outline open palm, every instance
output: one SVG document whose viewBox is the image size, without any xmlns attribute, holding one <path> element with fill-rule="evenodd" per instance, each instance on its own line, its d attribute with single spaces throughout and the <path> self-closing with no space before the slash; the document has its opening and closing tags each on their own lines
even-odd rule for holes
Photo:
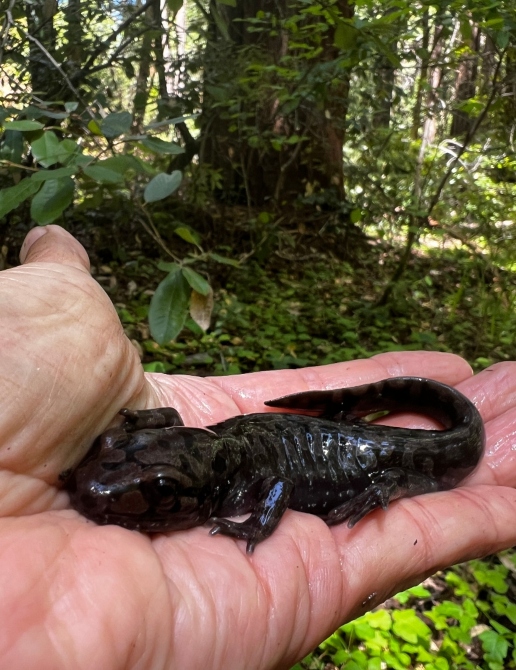
<svg viewBox="0 0 516 670">
<path fill-rule="evenodd" d="M 125 336 L 110 301 L 88 272 L 88 259 L 82 247 L 62 229 L 52 226 L 31 231 L 22 250 L 23 266 L 0 273 L 1 327 L 0 394 L 2 406 L 0 432 L 0 668 L 144 668 L 218 669 L 288 668 L 337 627 L 437 569 L 516 544 L 516 450 L 516 363 L 500 364 L 472 378 L 468 364 L 454 355 L 426 352 L 388 353 L 370 359 L 315 368 L 206 379 L 144 374 L 134 348 Z M 394 502 L 387 512 L 375 512 L 350 531 L 345 525 L 329 528 L 316 516 L 288 511 L 274 534 L 248 557 L 244 543 L 222 536 L 210 537 L 207 526 L 152 537 L 113 526 L 98 527 L 69 508 L 67 494 L 57 487 L 59 473 L 78 462 L 96 436 L 111 423 L 120 407 L 142 408 L 170 405 L 178 409 L 187 425 L 206 425 L 240 413 L 266 410 L 262 401 L 307 389 L 337 388 L 400 375 L 426 376 L 457 386 L 477 404 L 486 423 L 488 446 L 485 459 L 466 485 L 456 490 Z M 427 426 L 420 418 L 406 416 L 405 425 Z"/>
</svg>

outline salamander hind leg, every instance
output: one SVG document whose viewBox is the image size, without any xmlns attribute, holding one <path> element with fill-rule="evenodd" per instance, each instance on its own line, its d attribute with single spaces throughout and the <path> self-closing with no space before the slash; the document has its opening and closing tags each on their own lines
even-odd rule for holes
<svg viewBox="0 0 516 670">
<path fill-rule="evenodd" d="M 293 486 L 292 481 L 275 476 L 267 478 L 263 482 L 259 499 L 250 516 L 243 522 L 237 522 L 226 519 L 216 518 L 211 519 L 215 524 L 209 534 L 214 535 L 219 533 L 239 539 L 247 539 L 247 546 L 246 550 L 249 554 L 253 552 L 256 544 L 270 536 L 276 528 L 281 518 L 288 507 Z"/>
<path fill-rule="evenodd" d="M 440 490 L 440 485 L 435 479 L 423 474 L 400 468 L 391 468 L 372 477 L 370 485 L 362 492 L 353 498 L 330 511 L 325 518 L 327 525 L 334 525 L 347 521 L 347 526 L 351 528 L 366 515 L 378 508 L 387 509 L 390 502 L 405 497 L 410 497 Z"/>
</svg>

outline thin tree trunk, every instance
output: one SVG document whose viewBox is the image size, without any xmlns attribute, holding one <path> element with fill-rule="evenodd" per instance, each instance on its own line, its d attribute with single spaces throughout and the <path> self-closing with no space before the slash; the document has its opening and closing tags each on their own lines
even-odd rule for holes
<svg viewBox="0 0 516 670">
<path fill-rule="evenodd" d="M 373 114 L 374 127 L 385 128 L 389 128 L 390 122 L 396 71 L 393 61 L 384 52 L 378 56 L 376 67 L 374 68 L 375 86 L 375 92 L 376 108 Z M 396 38 L 386 45 L 393 55 L 397 53 L 398 42 Z M 392 7 L 385 12 L 385 15 L 392 14 L 396 9 Z"/>
<path fill-rule="evenodd" d="M 29 45 L 29 69 L 31 76 L 32 91 L 41 98 L 49 100 L 53 98 L 53 93 L 60 89 L 60 77 L 45 52 L 53 56 L 55 52 L 56 37 L 53 18 L 57 11 L 57 0 L 34 0 L 30 2 L 25 2 L 25 7 L 28 31 L 32 38 Z"/>
<path fill-rule="evenodd" d="M 65 52 L 66 58 L 65 68 L 69 77 L 73 77 L 74 73 L 80 70 L 83 58 L 83 44 L 84 34 L 81 17 L 81 10 L 82 0 L 69 0 L 64 10 L 67 27 L 66 28 L 66 39 L 67 43 Z"/>
<path fill-rule="evenodd" d="M 475 96 L 478 65 L 478 56 L 480 32 L 477 26 L 471 24 L 471 38 L 468 44 L 469 48 L 463 56 L 458 67 L 455 85 L 455 99 L 457 106 Z M 468 133 L 474 122 L 474 118 L 465 112 L 458 108 L 453 110 L 450 134 L 454 138 Z"/>
<path fill-rule="evenodd" d="M 152 4 L 148 6 L 145 15 L 146 22 L 149 28 L 143 35 L 139 52 L 139 65 L 136 80 L 136 89 L 133 101 L 133 128 L 136 133 L 143 123 L 148 101 L 150 82 L 150 74 L 152 61 L 153 42 L 154 38 L 153 33 L 159 24 L 159 13 L 160 9 L 159 0 L 155 0 Z"/>
</svg>

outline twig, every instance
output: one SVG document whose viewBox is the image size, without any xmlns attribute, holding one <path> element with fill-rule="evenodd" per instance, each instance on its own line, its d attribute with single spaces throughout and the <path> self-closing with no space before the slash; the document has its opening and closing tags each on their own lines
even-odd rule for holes
<svg viewBox="0 0 516 670">
<path fill-rule="evenodd" d="M 452 172 L 455 166 L 473 139 L 475 135 L 486 116 L 494 100 L 495 96 L 498 91 L 497 84 L 498 75 L 506 53 L 508 48 L 506 47 L 501 54 L 493 75 L 493 84 L 491 93 L 482 111 L 477 118 L 471 129 L 467 133 L 465 138 L 456 155 L 450 163 L 448 168 L 441 180 L 429 204 L 426 215 L 430 215 L 432 211 L 438 202 L 442 191 Z"/>
<path fill-rule="evenodd" d="M 64 71 L 61 66 L 53 57 L 39 40 L 25 31 L 18 25 L 18 30 L 30 41 L 34 43 L 61 75 L 67 85 L 74 94 L 79 102 L 84 106 L 85 110 L 90 116 L 95 121 L 95 117 L 88 105 L 83 99 L 79 91 L 75 87 Z"/>
<path fill-rule="evenodd" d="M 97 72 L 102 70 L 110 66 L 120 53 L 130 44 L 137 38 L 149 30 L 147 26 L 146 27 L 127 38 L 122 42 L 108 59 L 106 62 L 93 67 L 87 71 L 87 74 L 90 75 Z"/>
<path fill-rule="evenodd" d="M 155 3 L 155 0 L 148 0 L 124 21 L 120 25 L 113 33 L 94 50 L 80 71 L 73 76 L 74 81 L 77 81 L 81 78 L 90 73 L 90 67 L 96 59 L 102 52 L 106 51 L 109 45 L 139 16 L 146 11 L 148 7 Z"/>
<path fill-rule="evenodd" d="M 14 7 L 16 0 L 10 0 L 9 6 L 6 10 L 5 15 L 5 23 L 2 32 L 2 38 L 0 48 L 0 63 L 3 63 L 4 50 L 8 40 L 9 26 L 13 25 L 12 10 Z"/>
<path fill-rule="evenodd" d="M 167 246 L 163 240 L 159 232 L 156 228 L 148 212 L 143 207 L 139 207 L 141 214 L 137 217 L 139 222 L 149 235 L 172 259 L 178 263 L 181 263 L 181 259 L 176 256 Z"/>
</svg>

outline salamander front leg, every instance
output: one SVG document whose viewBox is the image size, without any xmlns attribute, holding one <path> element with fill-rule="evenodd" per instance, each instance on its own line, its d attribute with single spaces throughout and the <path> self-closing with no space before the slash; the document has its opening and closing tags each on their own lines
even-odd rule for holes
<svg viewBox="0 0 516 670">
<path fill-rule="evenodd" d="M 123 416 L 125 420 L 123 426 L 127 432 L 145 429 L 166 428 L 177 426 L 184 426 L 184 423 L 179 413 L 175 408 L 168 407 L 145 410 L 132 410 L 125 408 L 120 410 L 119 414 Z"/>
<path fill-rule="evenodd" d="M 247 540 L 247 553 L 251 554 L 257 544 L 271 535 L 277 526 L 281 518 L 288 507 L 293 486 L 292 481 L 271 476 L 263 481 L 260 498 L 248 519 L 243 522 L 237 522 L 225 519 L 213 518 L 215 524 L 209 534 L 214 535 L 219 533 L 239 539 Z"/>
<path fill-rule="evenodd" d="M 325 519 L 327 525 L 334 525 L 347 521 L 350 529 L 371 511 L 381 507 L 386 510 L 390 502 L 403 497 L 410 497 L 440 490 L 440 485 L 436 480 L 426 475 L 412 471 L 399 468 L 391 468 L 371 478 L 371 483 L 364 491 L 348 501 L 330 511 Z"/>
</svg>

